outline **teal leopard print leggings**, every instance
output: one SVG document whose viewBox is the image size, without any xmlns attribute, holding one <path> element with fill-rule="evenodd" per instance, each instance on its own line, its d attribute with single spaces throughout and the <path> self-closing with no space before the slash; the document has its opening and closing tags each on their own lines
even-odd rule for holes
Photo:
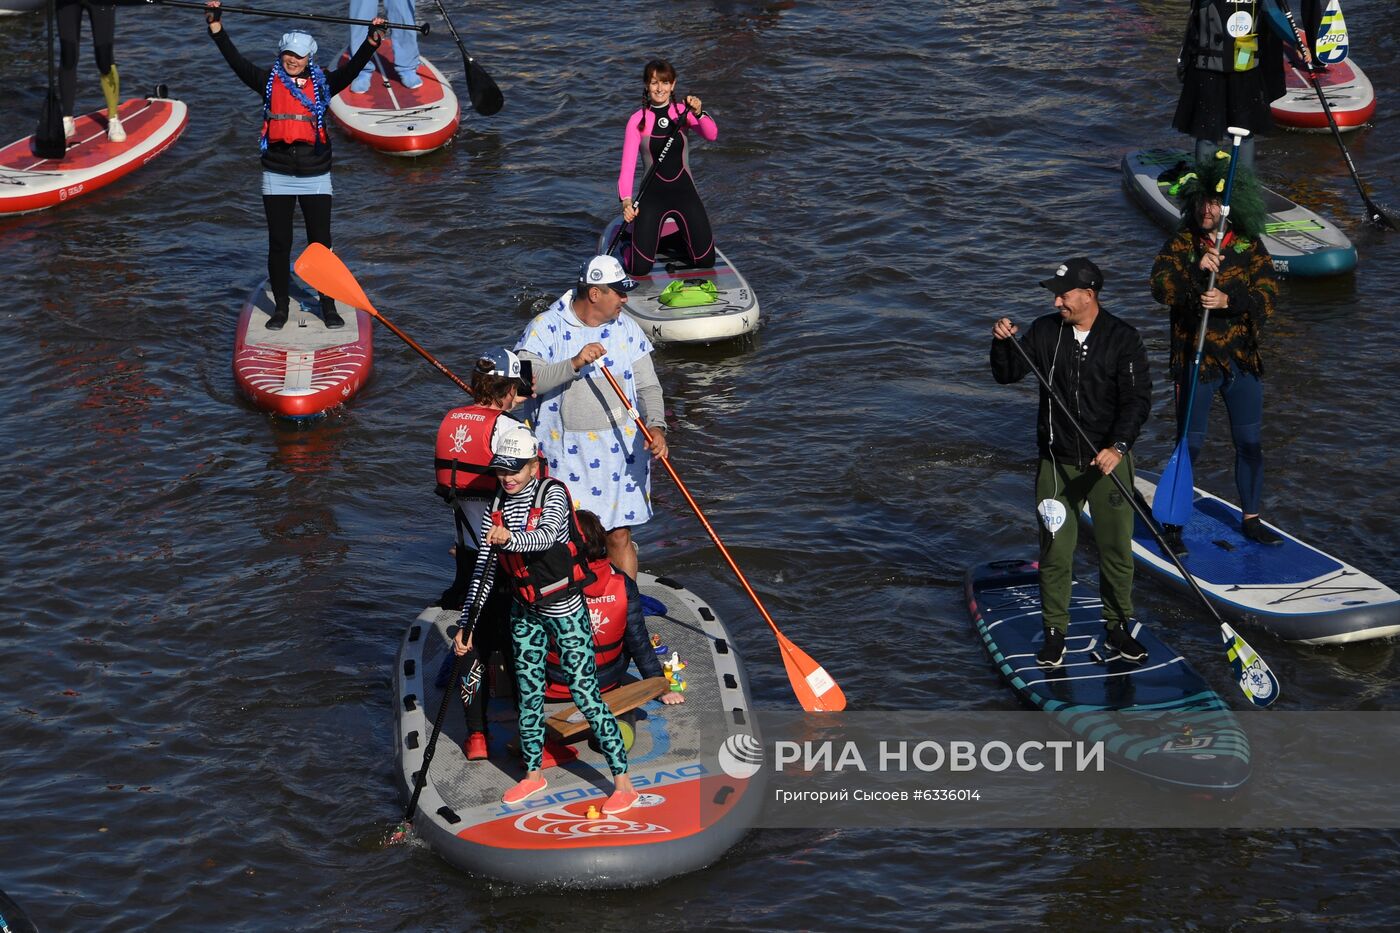
<svg viewBox="0 0 1400 933">
<path fill-rule="evenodd" d="M 615 718 L 601 697 L 596 678 L 593 639 L 586 608 L 582 607 L 571 617 L 553 617 L 540 614 L 518 601 L 513 601 L 511 619 L 519 713 L 520 742 L 527 772 L 540 769 L 544 732 L 545 661 L 551 635 L 558 647 L 561 665 L 569 685 L 572 698 L 589 723 L 613 775 L 625 774 L 628 768 L 626 750 Z"/>
</svg>

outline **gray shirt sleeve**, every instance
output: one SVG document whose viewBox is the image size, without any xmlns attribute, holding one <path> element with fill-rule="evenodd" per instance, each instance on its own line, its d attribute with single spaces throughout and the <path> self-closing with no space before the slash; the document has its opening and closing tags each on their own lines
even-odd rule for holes
<svg viewBox="0 0 1400 933">
<path fill-rule="evenodd" d="M 577 376 L 570 359 L 555 363 L 547 363 L 537 355 L 529 351 L 519 350 L 517 352 L 521 358 L 531 360 L 534 377 L 534 391 L 537 396 L 541 396 L 574 380 Z"/>
</svg>

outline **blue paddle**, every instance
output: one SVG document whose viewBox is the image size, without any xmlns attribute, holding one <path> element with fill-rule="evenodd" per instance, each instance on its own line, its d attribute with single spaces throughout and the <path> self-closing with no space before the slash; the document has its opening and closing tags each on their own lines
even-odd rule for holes
<svg viewBox="0 0 1400 933">
<path fill-rule="evenodd" d="M 1186 404 L 1179 426 L 1178 442 L 1164 469 L 1155 494 L 1152 509 L 1153 517 L 1161 524 L 1186 525 L 1190 519 L 1194 498 L 1193 474 L 1188 442 L 1188 435 L 1209 320 L 1209 308 L 1202 308 L 1201 321 L 1197 332 L 1195 354 L 1188 378 Z M 1248 129 L 1230 126 L 1227 130 L 1232 137 L 1231 159 L 1221 206 L 1221 216 L 1215 232 L 1215 250 L 1219 250 L 1228 222 L 1232 190 L 1238 155 L 1243 139 L 1251 133 Z M 1214 269 L 1210 274 L 1206 292 L 1214 290 L 1216 275 Z"/>
</svg>

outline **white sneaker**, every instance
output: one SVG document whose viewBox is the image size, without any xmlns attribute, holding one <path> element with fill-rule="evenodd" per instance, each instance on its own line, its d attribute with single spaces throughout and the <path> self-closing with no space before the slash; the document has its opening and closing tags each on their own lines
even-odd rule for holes
<svg viewBox="0 0 1400 933">
<path fill-rule="evenodd" d="M 127 140 L 127 135 L 118 117 L 110 117 L 108 124 L 107 134 L 109 140 L 115 143 L 121 143 Z"/>
<path fill-rule="evenodd" d="M 63 126 L 66 139 L 72 139 L 76 134 L 75 119 L 71 116 L 63 116 Z"/>
</svg>

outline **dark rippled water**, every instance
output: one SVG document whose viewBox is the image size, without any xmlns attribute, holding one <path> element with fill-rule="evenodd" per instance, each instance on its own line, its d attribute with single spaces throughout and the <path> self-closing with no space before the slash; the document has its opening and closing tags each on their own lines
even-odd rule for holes
<svg viewBox="0 0 1400 933">
<path fill-rule="evenodd" d="M 0 224 L 5 334 L 0 364 L 4 482 L 0 824 L 0 883 L 49 930 L 697 928 L 1120 926 L 1181 929 L 1397 926 L 1396 832 L 757 832 L 708 870 L 628 893 L 526 892 L 461 876 L 424 847 L 380 847 L 401 806 L 392 778 L 391 661 L 403 626 L 444 585 L 451 525 L 430 489 L 430 436 L 459 391 L 383 332 L 374 383 L 346 409 L 304 430 L 275 424 L 235 398 L 229 366 L 238 303 L 261 278 L 265 237 L 258 195 L 256 99 L 229 74 L 193 11 L 121 10 L 117 54 L 128 93 L 161 81 L 192 107 L 184 139 L 141 173 L 77 204 Z M 1024 323 L 1049 307 L 1036 282 L 1069 254 L 1093 255 L 1107 272 L 1106 305 L 1144 328 L 1156 363 L 1166 356 L 1163 317 L 1146 292 L 1146 272 L 1163 236 L 1120 192 L 1117 161 L 1127 148 L 1185 141 L 1169 131 L 1182 4 L 1161 1 L 945 4 L 701 2 L 452 5 L 469 45 L 505 89 L 505 112 L 468 121 L 449 150 L 401 162 L 337 141 L 335 244 L 379 307 L 454 368 L 484 346 L 511 342 L 539 303 L 561 291 L 612 210 L 616 149 L 644 59 L 666 54 L 720 120 L 721 140 L 697 148 L 693 165 L 726 251 L 761 293 L 767 325 L 752 344 L 662 353 L 675 462 L 789 637 L 827 665 L 857 709 L 1015 708 L 971 636 L 959 584 L 970 562 L 1030 550 L 1033 391 L 994 386 L 985 364 L 990 323 L 1004 313 Z M 1284 135 L 1260 147 L 1265 176 L 1346 226 L 1362 255 L 1354 276 L 1288 286 L 1267 340 L 1268 515 L 1394 584 L 1400 579 L 1394 326 L 1400 236 L 1370 233 L 1331 137 Z M 680 578 L 710 601 L 736 629 L 760 706 L 791 705 L 773 640 L 664 476 L 656 482 L 660 517 L 641 532 L 643 566 Z M 1400 706 L 1400 666 L 1389 643 L 1317 650 L 1250 635 L 1284 682 L 1284 709 L 1374 709 Z M 1348 7 L 1354 52 L 1381 92 L 1376 124 L 1347 140 L 1378 200 L 1399 202 L 1398 39 L 1385 4 Z M 44 89 L 41 17 L 0 20 L 0 139 L 31 132 Z M 1164 590 L 1142 583 L 1139 610 L 1231 697 L 1212 624 Z M 1197 476 L 1205 487 L 1233 495 L 1221 418 Z M 244 51 L 269 53 L 283 23 L 225 18 Z M 1157 410 L 1139 449 L 1166 458 L 1172 433 L 1160 369 Z M 461 86 L 461 57 L 439 27 L 423 48 Z M 101 101 L 85 48 L 80 104 Z"/>
</svg>

